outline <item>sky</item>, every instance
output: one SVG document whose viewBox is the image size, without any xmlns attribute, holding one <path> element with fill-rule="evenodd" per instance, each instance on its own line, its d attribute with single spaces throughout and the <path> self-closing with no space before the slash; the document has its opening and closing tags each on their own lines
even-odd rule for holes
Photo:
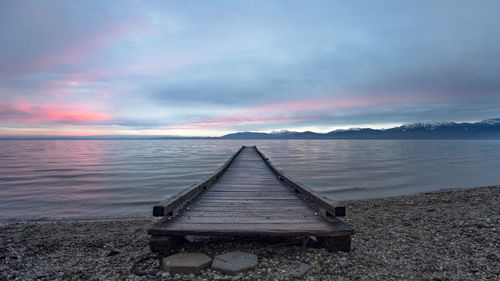
<svg viewBox="0 0 500 281">
<path fill-rule="evenodd" d="M 239 131 L 267 132 L 281 130 L 325 132 L 354 127 L 386 128 L 413 122 L 472 121 L 500 117 L 500 70 L 499 1 L 332 1 L 126 1 L 0 0 L 0 136 L 69 135 L 158 135 L 217 136 Z"/>
</svg>

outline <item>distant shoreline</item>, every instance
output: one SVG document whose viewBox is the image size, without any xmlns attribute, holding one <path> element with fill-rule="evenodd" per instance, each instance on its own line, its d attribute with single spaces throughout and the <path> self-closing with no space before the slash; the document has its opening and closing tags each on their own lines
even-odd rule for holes
<svg viewBox="0 0 500 281">
<path fill-rule="evenodd" d="M 319 248 L 307 248 L 301 251 L 301 243 L 274 247 L 276 241 L 224 238 L 198 241 L 183 245 L 185 252 L 201 252 L 210 256 L 232 250 L 240 250 L 259 254 L 259 264 L 256 269 L 244 274 L 241 278 L 251 280 L 283 279 L 300 262 L 313 266 L 305 278 L 312 280 L 328 280 L 329 276 L 341 279 L 373 278 L 378 280 L 395 279 L 413 280 L 448 279 L 496 279 L 500 274 L 497 266 L 500 240 L 497 229 L 500 224 L 500 185 L 467 189 L 457 189 L 377 199 L 345 201 L 348 216 L 344 219 L 355 228 L 351 253 L 331 253 Z M 65 221 L 46 223 L 14 223 L 0 226 L 0 240 L 4 249 L 0 263 L 0 279 L 89 279 L 164 280 L 166 275 L 160 270 L 157 261 L 149 250 L 147 230 L 156 219 L 155 218 L 95 221 Z M 232 278 L 211 270 L 205 270 L 194 279 Z"/>
</svg>

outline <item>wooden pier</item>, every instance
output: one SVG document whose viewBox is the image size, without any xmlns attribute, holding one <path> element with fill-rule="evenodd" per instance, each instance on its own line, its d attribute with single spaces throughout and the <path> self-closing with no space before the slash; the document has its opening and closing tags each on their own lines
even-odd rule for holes
<svg viewBox="0 0 500 281">
<path fill-rule="evenodd" d="M 176 195 L 155 205 L 153 209 L 153 216 L 164 216 L 161 220 L 153 225 L 148 232 L 151 236 L 150 246 L 153 252 L 169 253 L 185 235 L 228 236 L 283 236 L 308 237 L 313 236 L 320 240 L 327 249 L 334 251 L 350 251 L 350 236 L 353 232 L 352 227 L 336 217 L 345 216 L 345 208 L 336 207 L 327 199 L 315 193 L 310 189 L 299 184 L 272 165 L 271 161 L 267 158 L 255 147 L 243 146 L 215 173 L 203 181 Z"/>
</svg>

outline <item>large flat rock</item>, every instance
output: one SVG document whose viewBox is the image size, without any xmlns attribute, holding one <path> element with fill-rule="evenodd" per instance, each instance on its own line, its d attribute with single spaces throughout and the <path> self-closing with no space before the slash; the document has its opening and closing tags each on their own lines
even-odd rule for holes
<svg viewBox="0 0 500 281">
<path fill-rule="evenodd" d="M 203 269 L 208 267 L 213 260 L 209 257 L 200 253 L 180 253 L 173 255 L 169 256 L 163 259 L 163 270 L 170 273 L 174 274 L 178 273 L 183 274 L 194 274 L 198 273 Z"/>
<path fill-rule="evenodd" d="M 215 256 L 212 264 L 212 268 L 226 274 L 235 274 L 235 273 L 248 271 L 254 268 L 258 263 L 258 258 L 255 254 L 237 251 L 234 251 L 223 254 Z"/>
</svg>

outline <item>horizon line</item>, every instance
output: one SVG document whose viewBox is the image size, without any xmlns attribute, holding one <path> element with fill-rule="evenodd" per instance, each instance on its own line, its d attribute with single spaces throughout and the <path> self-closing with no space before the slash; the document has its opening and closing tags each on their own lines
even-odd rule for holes
<svg viewBox="0 0 500 281">
<path fill-rule="evenodd" d="M 435 122 L 419 122 L 400 124 L 402 125 L 383 128 L 361 127 L 350 127 L 347 129 L 336 129 L 325 132 L 317 132 L 309 130 L 299 131 L 295 131 L 286 129 L 261 131 L 236 131 L 216 136 L 209 136 L 169 135 L 164 135 L 160 134 L 156 135 L 126 134 L 111 134 L 75 135 L 0 135 L 0 139 L 4 140 L 9 139 L 62 139 L 69 138 L 74 139 L 81 138 L 85 139 L 90 138 L 119 138 L 124 139 L 128 138 L 141 139 L 167 138 L 176 139 L 186 138 L 187 139 L 211 139 L 222 138 L 226 136 L 241 133 L 264 134 L 270 135 L 284 133 L 312 133 L 320 135 L 326 135 L 332 132 L 350 131 L 359 130 L 364 130 L 366 129 L 380 131 L 384 131 L 405 126 L 413 125 L 432 124 L 474 124 L 484 122 L 491 120 L 496 120 L 500 122 L 500 118 L 490 118 L 477 121 L 458 122 L 450 121 L 443 122 L 439 121 Z"/>
</svg>

